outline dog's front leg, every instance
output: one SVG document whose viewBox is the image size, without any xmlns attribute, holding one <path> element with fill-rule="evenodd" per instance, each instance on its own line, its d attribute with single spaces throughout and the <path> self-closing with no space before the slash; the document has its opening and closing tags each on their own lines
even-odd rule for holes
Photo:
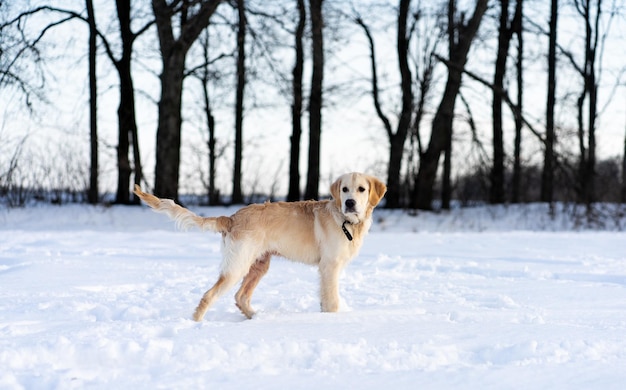
<svg viewBox="0 0 626 390">
<path fill-rule="evenodd" d="M 338 285 L 339 277 L 342 267 L 340 262 L 333 260 L 326 262 L 323 259 L 319 266 L 320 276 L 320 287 L 321 309 L 324 312 L 337 312 L 339 308 L 339 290 Z"/>
</svg>

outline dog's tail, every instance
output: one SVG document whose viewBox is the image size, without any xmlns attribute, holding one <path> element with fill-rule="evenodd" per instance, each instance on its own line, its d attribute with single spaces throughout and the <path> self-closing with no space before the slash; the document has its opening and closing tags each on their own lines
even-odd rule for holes
<svg viewBox="0 0 626 390">
<path fill-rule="evenodd" d="M 146 193 L 141 190 L 140 186 L 135 185 L 134 194 L 140 198 L 145 203 L 157 212 L 166 214 L 175 221 L 177 228 L 184 230 L 196 226 L 204 230 L 208 230 L 221 233 L 225 233 L 230 231 L 232 222 L 231 218 L 223 216 L 217 217 L 202 217 L 195 214 L 189 210 L 177 204 L 172 199 L 161 199 L 151 194 Z"/>
</svg>

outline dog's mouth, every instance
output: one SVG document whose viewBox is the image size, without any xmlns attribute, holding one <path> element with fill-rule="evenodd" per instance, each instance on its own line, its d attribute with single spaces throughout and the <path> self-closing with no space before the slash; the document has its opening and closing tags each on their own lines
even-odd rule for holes
<svg viewBox="0 0 626 390">
<path fill-rule="evenodd" d="M 351 209 L 346 208 L 343 213 L 346 220 L 350 222 L 351 223 L 359 223 L 360 221 L 360 216 L 358 212 L 355 208 L 351 208 Z"/>
<path fill-rule="evenodd" d="M 346 219 L 352 223 L 358 223 L 361 218 L 361 214 L 357 207 L 357 202 L 353 199 L 346 199 L 343 203 L 343 213 Z"/>
</svg>

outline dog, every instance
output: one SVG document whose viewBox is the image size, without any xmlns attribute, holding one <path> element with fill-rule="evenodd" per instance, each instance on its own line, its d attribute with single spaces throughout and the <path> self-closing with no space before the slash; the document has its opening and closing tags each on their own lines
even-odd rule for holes
<svg viewBox="0 0 626 390">
<path fill-rule="evenodd" d="M 223 257 L 218 280 L 202 297 L 193 315 L 194 321 L 201 321 L 209 308 L 220 296 L 234 286 L 239 280 L 243 280 L 235 296 L 236 305 L 247 318 L 251 319 L 255 313 L 250 304 L 253 292 L 260 280 L 268 272 L 271 256 L 278 256 L 319 267 L 321 311 L 326 312 L 336 312 L 339 308 L 339 293 L 338 282 L 340 273 L 350 260 L 356 256 L 372 223 L 372 213 L 386 192 L 386 185 L 373 176 L 357 173 L 349 173 L 341 176 L 330 187 L 332 199 L 316 201 L 280 202 L 254 204 L 241 208 L 233 216 L 205 217 L 199 216 L 169 199 L 162 199 L 144 192 L 136 184 L 134 192 L 140 199 L 157 212 L 164 213 L 174 220 L 179 228 L 186 229 L 194 226 L 222 234 L 222 247 Z"/>
</svg>

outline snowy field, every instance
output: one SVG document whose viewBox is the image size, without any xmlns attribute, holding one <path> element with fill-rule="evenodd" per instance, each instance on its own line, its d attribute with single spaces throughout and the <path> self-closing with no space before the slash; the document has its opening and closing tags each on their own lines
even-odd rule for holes
<svg viewBox="0 0 626 390">
<path fill-rule="evenodd" d="M 398 212 L 376 211 L 374 225 L 359 256 L 345 269 L 340 282 L 342 305 L 340 313 L 319 313 L 316 269 L 275 258 L 252 299 L 259 315 L 246 321 L 234 305 L 233 290 L 217 302 L 200 324 L 189 319 L 202 294 L 216 280 L 220 256 L 220 236 L 212 233 L 178 232 L 166 217 L 138 207 L 41 206 L 23 209 L 0 209 L 0 389 L 410 389 L 623 389 L 626 384 L 626 233 L 615 230 L 579 230 L 569 217 L 550 219 L 540 207 L 464 209 L 441 215 L 422 213 L 414 217 Z M 193 208 L 202 215 L 231 214 L 233 209 Z"/>
</svg>

